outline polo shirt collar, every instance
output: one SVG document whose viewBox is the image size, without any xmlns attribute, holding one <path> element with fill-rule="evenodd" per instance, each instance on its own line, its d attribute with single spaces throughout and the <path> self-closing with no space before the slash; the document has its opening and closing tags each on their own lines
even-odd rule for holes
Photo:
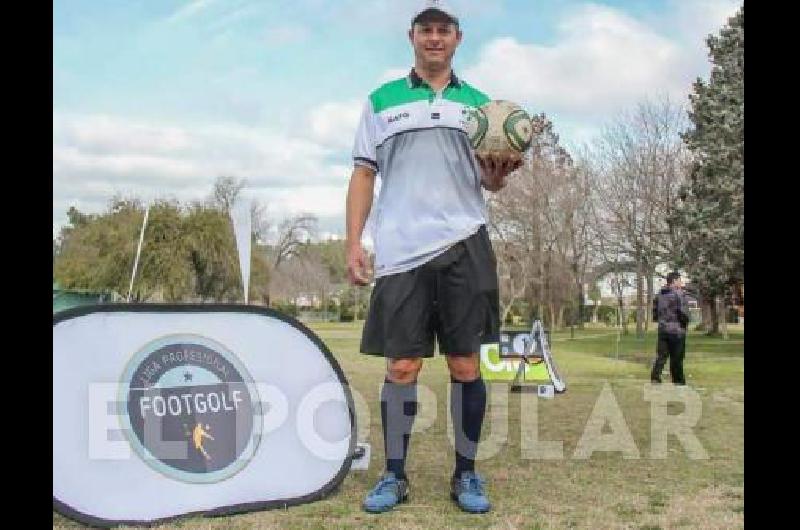
<svg viewBox="0 0 800 530">
<path fill-rule="evenodd" d="M 413 67 L 412 67 L 410 72 L 407 78 L 408 82 L 410 88 L 417 88 L 422 85 L 424 81 L 417 73 Z M 447 86 L 451 87 L 461 88 L 461 81 L 451 69 L 450 81 Z"/>
</svg>

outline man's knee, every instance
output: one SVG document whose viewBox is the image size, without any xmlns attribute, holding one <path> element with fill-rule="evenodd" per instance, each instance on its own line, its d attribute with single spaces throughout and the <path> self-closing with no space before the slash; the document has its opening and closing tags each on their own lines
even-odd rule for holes
<svg viewBox="0 0 800 530">
<path fill-rule="evenodd" d="M 478 353 L 474 353 L 468 356 L 447 356 L 448 368 L 453 379 L 462 382 L 469 382 L 477 379 L 480 375 L 480 363 Z"/>
<path fill-rule="evenodd" d="M 416 381 L 423 362 L 421 358 L 402 358 L 400 359 L 389 359 L 387 362 L 387 378 L 394 383 L 407 384 Z"/>
</svg>

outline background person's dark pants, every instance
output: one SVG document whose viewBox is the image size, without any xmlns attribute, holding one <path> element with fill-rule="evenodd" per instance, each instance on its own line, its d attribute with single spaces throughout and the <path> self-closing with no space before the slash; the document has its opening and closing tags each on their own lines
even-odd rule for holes
<svg viewBox="0 0 800 530">
<path fill-rule="evenodd" d="M 685 335 L 672 334 L 659 332 L 657 346 L 657 356 L 651 374 L 651 380 L 656 381 L 660 381 L 661 377 L 661 373 L 668 357 L 670 361 L 670 372 L 673 384 L 685 385 L 685 380 L 683 366 L 683 362 L 685 354 Z"/>
</svg>

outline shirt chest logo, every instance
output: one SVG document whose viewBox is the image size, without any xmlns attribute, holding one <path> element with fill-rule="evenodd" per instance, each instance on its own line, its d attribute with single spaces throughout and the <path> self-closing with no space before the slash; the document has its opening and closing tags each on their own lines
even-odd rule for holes
<svg viewBox="0 0 800 530">
<path fill-rule="evenodd" d="M 407 112 L 402 112 L 395 115 L 389 117 L 387 121 L 390 124 L 397 122 L 401 120 L 410 118 L 410 114 Z"/>
</svg>

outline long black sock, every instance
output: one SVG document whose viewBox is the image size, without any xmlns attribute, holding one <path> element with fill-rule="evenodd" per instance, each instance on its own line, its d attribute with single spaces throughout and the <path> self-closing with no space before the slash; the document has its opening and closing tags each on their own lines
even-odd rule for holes
<svg viewBox="0 0 800 530">
<path fill-rule="evenodd" d="M 451 377 L 451 392 L 450 407 L 454 430 L 456 455 L 456 463 L 455 476 L 460 476 L 463 471 L 474 471 L 475 458 L 486 408 L 486 387 L 480 375 L 476 380 L 469 382 L 459 382 Z"/>
<path fill-rule="evenodd" d="M 386 470 L 394 473 L 399 478 L 406 478 L 404 469 L 410 435 L 417 409 L 417 383 L 403 384 L 394 383 L 386 379 L 381 391 L 381 412 L 386 460 Z"/>
</svg>

